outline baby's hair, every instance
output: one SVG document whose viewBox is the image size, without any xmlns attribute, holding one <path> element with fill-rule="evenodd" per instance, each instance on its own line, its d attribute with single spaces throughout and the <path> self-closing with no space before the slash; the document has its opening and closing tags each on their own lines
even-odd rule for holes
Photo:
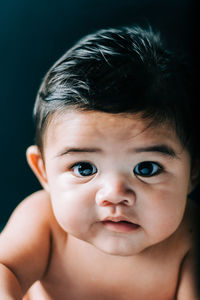
<svg viewBox="0 0 200 300">
<path fill-rule="evenodd" d="M 194 103 L 194 96 L 192 92 L 192 79 L 190 67 L 181 57 L 166 49 L 158 32 L 154 32 L 150 26 L 146 29 L 136 26 L 129 27 L 111 28 L 100 30 L 83 38 L 64 54 L 47 73 L 38 92 L 34 110 L 34 114 L 36 126 L 36 143 L 42 151 L 44 134 L 50 120 L 65 110 L 92 110 L 113 113 L 141 113 L 142 118 L 150 120 L 154 124 L 168 123 L 176 132 L 183 145 L 187 148 L 194 160 L 199 155 L 195 133 Z"/>
</svg>

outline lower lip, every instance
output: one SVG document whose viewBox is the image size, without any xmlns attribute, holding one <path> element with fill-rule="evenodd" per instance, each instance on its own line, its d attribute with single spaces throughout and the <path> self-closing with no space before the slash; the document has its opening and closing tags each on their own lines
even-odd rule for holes
<svg viewBox="0 0 200 300">
<path fill-rule="evenodd" d="M 136 224 L 123 221 L 118 222 L 108 221 L 104 221 L 102 222 L 104 226 L 108 229 L 112 231 L 118 232 L 125 233 L 137 230 L 140 226 Z"/>
</svg>

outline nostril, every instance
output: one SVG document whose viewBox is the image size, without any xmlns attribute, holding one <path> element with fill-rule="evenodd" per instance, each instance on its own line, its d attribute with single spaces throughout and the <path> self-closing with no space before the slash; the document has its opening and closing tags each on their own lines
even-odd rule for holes
<svg viewBox="0 0 200 300">
<path fill-rule="evenodd" d="M 133 204 L 132 201 L 125 199 L 124 200 L 118 201 L 117 200 L 115 201 L 103 200 L 98 202 L 99 205 L 102 206 L 108 206 L 115 205 L 119 205 L 119 204 L 128 206 Z"/>
<path fill-rule="evenodd" d="M 130 201 L 128 200 L 123 200 L 123 202 L 122 203 L 126 205 L 129 205 Z"/>
<path fill-rule="evenodd" d="M 112 203 L 106 200 L 103 201 L 102 200 L 100 204 L 103 206 L 108 206 L 112 204 Z"/>
</svg>

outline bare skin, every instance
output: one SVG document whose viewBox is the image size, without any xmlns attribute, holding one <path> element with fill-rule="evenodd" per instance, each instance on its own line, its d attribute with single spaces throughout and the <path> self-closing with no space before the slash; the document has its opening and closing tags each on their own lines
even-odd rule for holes
<svg viewBox="0 0 200 300">
<path fill-rule="evenodd" d="M 103 113 L 81 113 L 73 112 L 50 124 L 45 140 L 43 157 L 35 146 L 29 148 L 27 156 L 30 165 L 45 189 L 26 198 L 16 209 L 0 237 L 0 298 L 7 300 L 11 299 L 36 300 L 74 300 L 78 299 L 117 300 L 175 300 L 197 299 L 194 283 L 193 252 L 193 234 L 195 227 L 190 220 L 194 218 L 194 210 L 186 198 L 192 187 L 189 155 L 182 147 L 176 136 L 168 128 L 146 129 L 146 125 L 137 118 L 133 119 L 122 116 L 113 116 Z M 151 176 L 145 177 L 137 174 L 137 165 L 143 162 L 155 162 L 153 169 L 157 170 L 156 164 L 162 165 L 163 169 Z M 158 142 L 170 146 L 174 153 L 162 153 L 157 150 L 144 150 L 144 146 L 158 146 Z M 83 169 L 92 173 L 82 176 L 80 162 L 89 162 L 91 168 Z M 79 151 L 74 151 L 74 145 L 79 146 Z"/>
<path fill-rule="evenodd" d="M 136 259 L 133 257 L 122 257 L 112 256 L 104 253 L 87 243 L 68 235 L 58 225 L 53 214 L 48 194 L 43 190 L 32 195 L 21 203 L 14 214 L 1 238 L 1 242 L 4 243 L 5 254 L 9 251 L 10 256 L 16 263 L 5 261 L 5 264 L 20 278 L 24 278 L 21 282 L 25 292 L 27 288 L 34 279 L 32 270 L 37 264 L 40 281 L 36 282 L 23 299 L 25 300 L 52 299 L 66 300 L 87 299 L 103 299 L 107 300 L 116 299 L 116 300 L 149 299 L 170 300 L 175 299 L 175 295 L 180 283 L 180 276 L 184 276 L 181 272 L 181 266 L 187 254 L 191 248 L 191 241 L 192 237 L 191 226 L 186 215 L 177 231 L 170 239 L 145 253 Z M 19 241 L 14 241 L 13 247 L 10 247 L 10 241 L 6 240 L 7 232 L 12 230 L 12 234 L 20 236 L 23 229 L 23 237 L 24 247 L 18 244 Z M 38 239 L 32 240 L 30 236 L 33 230 Z M 191 284 L 194 285 L 194 280 L 191 273 L 190 276 Z M 20 257 L 15 257 L 19 247 Z M 30 262 L 27 256 L 27 253 L 33 258 Z M 187 299 L 185 295 L 176 299 Z M 19 217 L 20 219 L 20 226 L 16 226 L 17 223 Z M 16 273 L 20 265 L 20 274 Z M 30 248 L 27 250 L 27 242 Z M 192 299 L 197 299 L 194 295 Z M 22 299 L 20 297 L 12 299 Z"/>
</svg>

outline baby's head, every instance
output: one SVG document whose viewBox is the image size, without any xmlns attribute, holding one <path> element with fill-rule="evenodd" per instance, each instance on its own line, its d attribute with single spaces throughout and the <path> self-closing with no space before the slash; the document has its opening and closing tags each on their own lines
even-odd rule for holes
<svg viewBox="0 0 200 300">
<path fill-rule="evenodd" d="M 49 71 L 44 79 L 37 97 L 34 111 L 36 123 L 36 145 L 29 148 L 27 156 L 29 163 L 45 189 L 51 194 L 52 205 L 57 221 L 64 230 L 74 236 L 90 243 L 108 253 L 119 255 L 128 255 L 139 252 L 169 237 L 178 227 L 183 217 L 188 195 L 197 181 L 198 171 L 197 165 L 199 150 L 195 135 L 194 98 L 192 94 L 190 73 L 187 66 L 164 47 L 158 34 L 153 33 L 151 29 L 145 30 L 138 27 L 101 30 L 84 38 L 66 53 Z"/>
<path fill-rule="evenodd" d="M 87 36 L 81 40 L 58 60 L 49 71 L 45 77 L 38 93 L 34 110 L 36 129 L 36 143 L 42 152 L 44 144 L 46 131 L 52 119 L 56 118 L 65 111 L 99 111 L 116 114 L 125 113 L 141 113 L 142 118 L 158 125 L 166 123 L 174 129 L 183 146 L 189 150 L 191 157 L 195 160 L 199 152 L 197 148 L 197 139 L 195 135 L 194 116 L 195 111 L 191 83 L 191 76 L 189 68 L 180 57 L 176 56 L 165 48 L 158 33 L 153 32 L 151 28 L 146 30 L 136 26 L 134 27 L 124 27 L 117 29 L 110 29 L 100 30 L 93 34 Z"/>
</svg>

